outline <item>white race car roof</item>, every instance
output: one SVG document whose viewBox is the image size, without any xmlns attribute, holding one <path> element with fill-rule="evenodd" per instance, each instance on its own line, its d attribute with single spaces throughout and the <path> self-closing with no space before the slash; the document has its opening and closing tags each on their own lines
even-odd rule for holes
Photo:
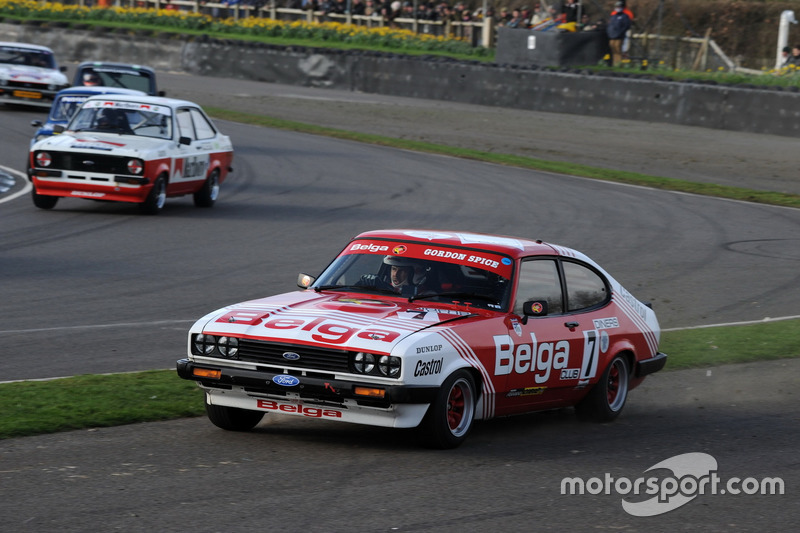
<svg viewBox="0 0 800 533">
<path fill-rule="evenodd" d="M 8 47 L 23 48 L 28 49 L 48 52 L 53 53 L 51 49 L 45 46 L 38 45 L 26 43 L 14 42 L 0 42 L 0 47 Z"/>
<path fill-rule="evenodd" d="M 141 95 L 105 94 L 92 96 L 87 99 L 87 102 L 91 101 L 100 100 L 112 102 L 118 101 L 127 102 L 131 102 L 169 107 L 174 108 L 186 106 L 202 107 L 193 102 L 185 100 L 155 96 Z"/>
</svg>

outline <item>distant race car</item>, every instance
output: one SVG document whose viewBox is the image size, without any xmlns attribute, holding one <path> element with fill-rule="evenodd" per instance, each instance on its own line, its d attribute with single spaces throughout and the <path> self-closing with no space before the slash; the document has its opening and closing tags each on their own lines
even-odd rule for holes
<svg viewBox="0 0 800 533">
<path fill-rule="evenodd" d="M 432 447 L 451 448 L 463 443 L 475 420 L 571 406 L 584 418 L 608 422 L 620 415 L 630 390 L 665 365 L 667 356 L 658 351 L 660 328 L 654 311 L 626 290 L 600 266 L 580 252 L 557 245 L 512 237 L 452 231 L 397 229 L 362 233 L 349 242 L 317 279 L 301 273 L 297 284 L 305 290 L 238 303 L 215 311 L 198 320 L 188 332 L 188 356 L 176 362 L 179 377 L 197 382 L 205 391 L 206 412 L 211 422 L 222 429 L 244 431 L 255 427 L 267 412 L 396 428 L 420 428 L 423 439 Z"/>
<path fill-rule="evenodd" d="M 56 126 L 54 135 L 36 143 L 29 150 L 28 175 L 33 185 L 32 196 L 34 205 L 43 209 L 52 209 L 60 197 L 68 197 L 138 203 L 144 213 L 155 214 L 161 211 L 167 198 L 192 194 L 197 207 L 211 207 L 217 199 L 220 187 L 230 171 L 234 152 L 229 137 L 222 134 L 198 105 L 188 101 L 148 96 L 111 94 L 89 97 L 66 127 Z"/>
<path fill-rule="evenodd" d="M 87 61 L 79 64 L 73 78 L 72 86 L 102 86 L 114 88 L 124 88 L 138 90 L 153 96 L 165 96 L 165 92 L 158 89 L 156 74 L 153 68 L 140 65 L 111 62 Z"/>
<path fill-rule="evenodd" d="M 65 126 L 88 98 L 100 94 L 117 94 L 144 95 L 144 92 L 130 89 L 106 87 L 101 86 L 93 87 L 72 87 L 59 91 L 56 95 L 48 116 L 44 123 L 40 120 L 33 120 L 30 124 L 38 129 L 31 141 L 31 146 L 36 142 L 52 135 L 54 127 L 58 125 Z"/>
<path fill-rule="evenodd" d="M 50 107 L 57 92 L 70 85 L 65 75 L 66 67 L 58 67 L 52 49 L 38 45 L 12 42 L 0 42 L 0 103 Z"/>
</svg>

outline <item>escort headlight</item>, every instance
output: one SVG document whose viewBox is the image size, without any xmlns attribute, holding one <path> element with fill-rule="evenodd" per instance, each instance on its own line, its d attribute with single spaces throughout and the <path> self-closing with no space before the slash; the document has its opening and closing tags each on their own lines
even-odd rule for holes
<svg viewBox="0 0 800 533">
<path fill-rule="evenodd" d="M 394 356 L 389 356 L 385 355 L 380 357 L 378 364 L 378 369 L 382 375 L 390 377 L 395 377 L 399 376 L 401 368 L 401 358 Z"/>
<path fill-rule="evenodd" d="M 214 351 L 216 347 L 216 338 L 213 336 L 202 334 L 198 334 L 194 336 L 193 345 L 195 353 L 199 355 L 211 355 Z"/>
<path fill-rule="evenodd" d="M 374 370 L 375 366 L 375 355 L 368 353 L 360 352 L 355 355 L 353 361 L 353 366 L 356 373 L 365 374 L 369 374 Z"/>
<path fill-rule="evenodd" d="M 130 159 L 127 163 L 127 170 L 132 174 L 137 175 L 142 174 L 144 166 L 142 160 L 138 159 Z"/>
<path fill-rule="evenodd" d="M 217 342 L 217 347 L 221 355 L 224 357 L 232 359 L 237 357 L 239 346 L 239 342 L 237 338 L 224 336 L 219 338 Z"/>
<path fill-rule="evenodd" d="M 47 152 L 38 152 L 35 156 L 35 161 L 37 166 L 42 167 L 48 167 L 52 164 L 52 159 L 51 155 Z"/>
</svg>

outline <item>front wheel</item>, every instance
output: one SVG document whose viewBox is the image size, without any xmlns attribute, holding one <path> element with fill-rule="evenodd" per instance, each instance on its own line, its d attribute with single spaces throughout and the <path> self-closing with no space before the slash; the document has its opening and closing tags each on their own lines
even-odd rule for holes
<svg viewBox="0 0 800 533">
<path fill-rule="evenodd" d="M 36 192 L 35 186 L 32 190 L 32 200 L 34 204 L 37 208 L 49 210 L 55 206 L 59 198 L 60 197 L 54 196 L 41 195 Z"/>
<path fill-rule="evenodd" d="M 156 179 L 150 192 L 144 202 L 140 204 L 140 209 L 142 213 L 150 215 L 157 215 L 163 208 L 166 201 L 166 182 L 165 177 L 161 176 Z"/>
<path fill-rule="evenodd" d="M 583 400 L 576 405 L 576 411 L 581 418 L 599 422 L 609 422 L 618 417 L 625 405 L 629 388 L 629 373 L 627 360 L 624 356 L 618 355 L 613 358 L 600 379 L 594 386 Z"/>
<path fill-rule="evenodd" d="M 222 429 L 232 431 L 249 431 L 259 423 L 263 417 L 264 413 L 260 412 L 224 406 L 209 404 L 206 399 L 205 406 L 206 412 L 209 419 L 214 425 Z"/>
<path fill-rule="evenodd" d="M 219 196 L 220 185 L 219 184 L 219 173 L 215 169 L 205 181 L 201 189 L 193 194 L 195 207 L 212 207 Z"/>
<path fill-rule="evenodd" d="M 476 391 L 474 379 L 468 371 L 462 369 L 455 372 L 448 377 L 438 391 L 435 400 L 430 406 L 421 426 L 426 443 L 433 448 L 447 449 L 454 448 L 463 443 L 472 427 L 475 415 Z"/>
</svg>

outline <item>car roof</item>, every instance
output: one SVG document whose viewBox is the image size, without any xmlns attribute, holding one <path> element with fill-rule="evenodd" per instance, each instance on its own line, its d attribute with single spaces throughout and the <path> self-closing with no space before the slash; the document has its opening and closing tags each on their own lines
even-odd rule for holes
<svg viewBox="0 0 800 533">
<path fill-rule="evenodd" d="M 38 45 L 34 44 L 15 42 L 0 42 L 0 47 L 5 46 L 13 47 L 24 48 L 53 53 L 51 49 L 45 46 Z"/>
<path fill-rule="evenodd" d="M 147 94 L 145 92 L 133 89 L 121 88 L 102 86 L 77 86 L 63 89 L 57 93 L 56 97 L 63 95 L 86 95 L 93 96 L 95 95 L 110 94 L 138 95 L 142 96 Z"/>
<path fill-rule="evenodd" d="M 105 68 L 121 70 L 138 71 L 145 71 L 152 74 L 156 74 L 153 68 L 143 65 L 101 61 L 83 61 L 76 67 L 79 72 L 82 68 L 90 67 L 94 69 L 101 68 Z"/>
<path fill-rule="evenodd" d="M 562 255 L 583 256 L 583 254 L 570 249 L 554 245 L 538 240 L 525 239 L 511 236 L 461 231 L 421 229 L 386 229 L 365 232 L 356 236 L 353 240 L 374 239 L 413 242 L 424 244 L 436 244 L 445 246 L 468 247 L 502 254 L 517 258 L 533 255 Z"/>
<path fill-rule="evenodd" d="M 139 103 L 164 106 L 173 108 L 186 106 L 201 107 L 197 104 L 191 101 L 155 96 L 150 96 L 145 94 L 137 95 L 111 94 L 91 96 L 87 101 L 96 100 L 119 101 L 133 101 Z"/>
</svg>

